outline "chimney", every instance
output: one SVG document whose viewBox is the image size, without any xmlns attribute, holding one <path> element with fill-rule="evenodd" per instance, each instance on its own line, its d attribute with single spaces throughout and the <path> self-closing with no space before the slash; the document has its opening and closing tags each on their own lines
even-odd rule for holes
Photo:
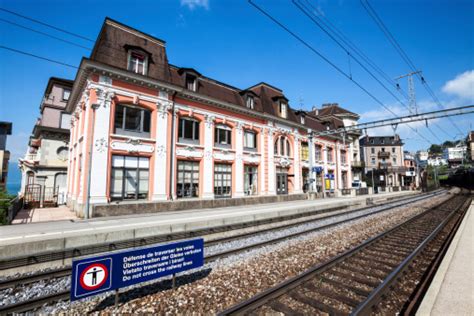
<svg viewBox="0 0 474 316">
<path fill-rule="evenodd" d="M 319 114 L 319 110 L 318 110 L 317 106 L 313 106 L 312 108 L 312 112 L 315 113 L 313 114 L 317 116 Z"/>
</svg>

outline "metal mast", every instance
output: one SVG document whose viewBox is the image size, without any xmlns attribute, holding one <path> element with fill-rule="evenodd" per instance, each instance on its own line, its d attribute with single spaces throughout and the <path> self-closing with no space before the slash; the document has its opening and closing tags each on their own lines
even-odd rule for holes
<svg viewBox="0 0 474 316">
<path fill-rule="evenodd" d="M 413 79 L 413 75 L 420 73 L 422 72 L 420 71 L 415 71 L 395 78 L 396 81 L 397 79 L 397 87 L 400 88 L 400 85 L 398 84 L 398 80 L 402 78 L 407 77 L 408 84 L 409 104 L 409 108 L 410 114 L 418 114 L 418 110 L 416 102 L 415 88 Z"/>
</svg>

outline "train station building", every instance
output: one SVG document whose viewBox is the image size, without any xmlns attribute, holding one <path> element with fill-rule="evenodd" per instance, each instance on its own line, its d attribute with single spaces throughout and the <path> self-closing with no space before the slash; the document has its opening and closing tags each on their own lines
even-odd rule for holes
<svg viewBox="0 0 474 316">
<path fill-rule="evenodd" d="M 235 205 L 306 198 L 305 191 L 337 195 L 342 189 L 350 187 L 352 177 L 350 145 L 341 136 L 313 137 L 313 132 L 334 128 L 334 121 L 321 119 L 313 112 L 295 111 L 281 89 L 263 82 L 242 90 L 207 77 L 192 68 L 175 66 L 168 62 L 165 42 L 115 21 L 106 18 L 89 59 L 83 57 L 66 109 L 72 113 L 67 184 L 68 205 L 80 216 L 96 216 L 98 208 L 102 210 L 101 216 L 123 213 L 122 209 L 129 213 L 146 208 L 158 210 L 156 205 L 167 205 L 165 209 L 177 209 L 169 201 L 206 201 L 226 200 L 227 205 Z M 211 205 L 200 202 L 203 208 Z"/>
</svg>

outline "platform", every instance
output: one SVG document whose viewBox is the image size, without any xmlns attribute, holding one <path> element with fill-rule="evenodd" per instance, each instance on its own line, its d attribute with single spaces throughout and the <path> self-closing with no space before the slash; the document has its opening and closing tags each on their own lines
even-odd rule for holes
<svg viewBox="0 0 474 316">
<path fill-rule="evenodd" d="M 389 193 L 351 197 L 344 197 L 263 204 L 248 206 L 241 206 L 207 209 L 201 209 L 171 212 L 163 212 L 156 214 L 118 216 L 106 218 L 99 218 L 87 220 L 46 222 L 21 225 L 13 225 L 0 227 L 0 260 L 19 256 L 32 255 L 44 252 L 55 251 L 96 244 L 120 241 L 172 233 L 246 222 L 278 217 L 306 212 L 322 210 L 327 208 L 364 206 L 369 202 L 376 202 L 418 194 L 418 191 L 403 191 Z"/>
<path fill-rule="evenodd" d="M 417 312 L 418 316 L 454 315 L 458 316 L 463 315 L 474 315 L 474 267 L 473 263 L 474 259 L 474 234 L 473 230 L 474 226 L 474 201 L 473 201 L 450 246 Z"/>
</svg>

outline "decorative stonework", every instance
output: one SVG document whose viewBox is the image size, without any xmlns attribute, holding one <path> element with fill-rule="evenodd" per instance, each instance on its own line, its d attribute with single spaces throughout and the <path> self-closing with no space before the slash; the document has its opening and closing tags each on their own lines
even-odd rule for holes
<svg viewBox="0 0 474 316">
<path fill-rule="evenodd" d="M 213 155 L 215 159 L 222 160 L 230 161 L 235 159 L 235 155 L 233 153 L 226 151 L 218 151 L 213 154 Z"/>
<path fill-rule="evenodd" d="M 205 121 L 206 127 L 212 127 L 214 125 L 215 117 L 215 116 L 210 115 L 206 115 L 205 117 Z"/>
<path fill-rule="evenodd" d="M 202 158 L 203 156 L 203 154 L 202 150 L 197 150 L 192 146 L 188 146 L 184 148 L 177 148 L 176 151 L 177 156 L 187 157 L 194 158 Z"/>
<path fill-rule="evenodd" d="M 156 153 L 158 157 L 165 157 L 167 152 L 166 147 L 163 145 L 159 145 L 158 147 L 157 145 Z"/>
<path fill-rule="evenodd" d="M 108 144 L 106 139 L 104 138 L 100 138 L 95 141 L 95 147 L 97 152 L 102 153 L 106 152 L 108 147 Z"/>
<path fill-rule="evenodd" d="M 243 156 L 243 160 L 247 163 L 259 163 L 260 161 L 260 157 L 257 155 L 252 153 L 247 155 L 247 154 Z"/>
<path fill-rule="evenodd" d="M 105 89 L 99 88 L 95 88 L 96 93 L 99 104 L 103 106 L 104 108 L 108 108 L 109 107 L 112 100 L 115 96 L 115 93 L 111 91 Z"/>
<path fill-rule="evenodd" d="M 163 119 L 167 116 L 172 107 L 171 103 L 166 101 L 159 101 L 155 104 L 157 105 L 158 113 L 159 117 Z"/>
<path fill-rule="evenodd" d="M 207 150 L 204 152 L 204 156 L 206 160 L 211 160 L 213 156 L 213 154 L 211 150 Z"/>
<path fill-rule="evenodd" d="M 154 146 L 150 144 L 144 144 L 139 140 L 134 139 L 130 139 L 125 142 L 113 141 L 110 145 L 112 149 L 126 151 L 132 153 L 137 153 L 141 152 L 146 153 L 153 153 L 154 151 Z"/>
<path fill-rule="evenodd" d="M 289 166 L 291 163 L 289 159 L 284 157 L 280 157 L 282 158 L 279 158 L 278 162 L 280 166 L 285 167 Z"/>
</svg>

